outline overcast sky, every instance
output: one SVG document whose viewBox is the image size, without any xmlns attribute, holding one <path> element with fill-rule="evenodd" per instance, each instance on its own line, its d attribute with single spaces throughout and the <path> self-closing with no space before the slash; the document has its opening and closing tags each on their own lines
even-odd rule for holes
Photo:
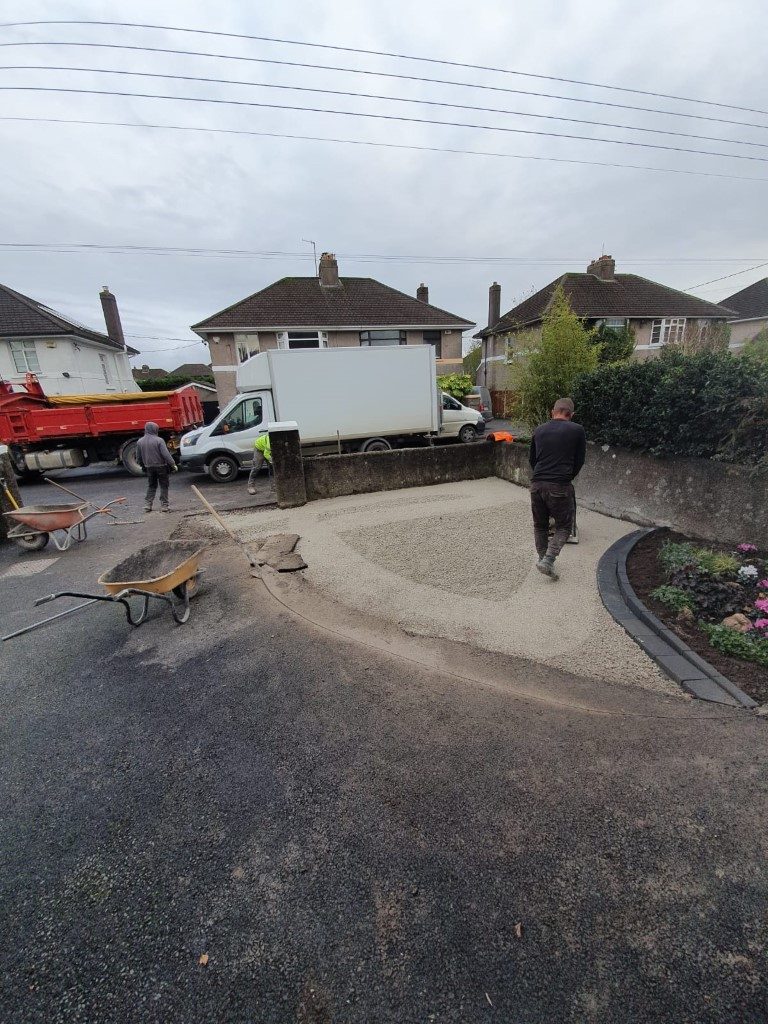
<svg viewBox="0 0 768 1024">
<path fill-rule="evenodd" d="M 114 90 L 289 104 L 583 135 L 590 141 L 252 107 L 47 92 L 4 92 L 2 115 L 132 122 L 268 132 L 702 171 L 764 179 L 755 181 L 541 161 L 203 132 L 1 121 L 3 164 L 0 192 L 1 243 L 61 243 L 239 249 L 296 254 L 271 258 L 206 258 L 163 255 L 0 251 L 0 281 L 103 331 L 97 291 L 107 283 L 118 298 L 126 334 L 142 355 L 134 363 L 168 367 L 209 358 L 204 346 L 177 347 L 194 340 L 188 325 L 286 275 L 312 274 L 311 246 L 338 253 L 341 274 L 373 277 L 411 294 L 425 281 L 433 303 L 485 326 L 488 285 L 496 278 L 502 285 L 502 311 L 566 270 L 581 270 L 602 250 L 614 254 L 618 267 L 683 289 L 767 261 L 768 131 L 756 127 L 479 89 L 230 60 L 90 48 L 5 47 L 0 84 Z M 647 90 L 768 110 L 764 47 L 764 5 L 757 0 L 703 5 L 697 0 L 649 0 L 645 3 L 541 1 L 537 3 L 364 0 L 253 2 L 8 0 L 0 5 L 0 20 L 109 19 L 251 34 L 401 53 Z M 87 41 L 170 48 L 384 71 L 675 111 L 768 126 L 766 115 L 492 72 L 267 42 L 142 29 L 58 25 L 1 29 L 0 42 Z M 76 72 L 12 70 L 7 65 L 47 65 L 152 72 L 351 91 L 508 109 L 759 143 L 748 146 L 510 115 L 275 89 Z M 695 294 L 717 301 L 765 275 L 767 267 L 695 290 Z M 754 160 L 683 153 L 593 141 L 596 136 L 760 157 Z M 428 260 L 444 256 L 477 257 L 479 262 L 445 266 Z M 351 259 L 368 255 L 420 258 L 413 262 Z"/>
</svg>

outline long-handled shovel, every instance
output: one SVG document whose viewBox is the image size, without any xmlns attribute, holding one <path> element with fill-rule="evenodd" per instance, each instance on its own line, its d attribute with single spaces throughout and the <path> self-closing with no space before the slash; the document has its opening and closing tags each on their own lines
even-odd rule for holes
<svg viewBox="0 0 768 1024">
<path fill-rule="evenodd" d="M 191 489 L 207 510 L 216 520 L 235 544 L 239 546 L 247 558 L 250 568 L 250 574 L 256 578 L 261 578 L 261 572 L 258 563 L 249 551 L 245 543 L 240 540 L 228 526 L 220 515 L 199 490 L 196 485 L 192 485 Z"/>
</svg>

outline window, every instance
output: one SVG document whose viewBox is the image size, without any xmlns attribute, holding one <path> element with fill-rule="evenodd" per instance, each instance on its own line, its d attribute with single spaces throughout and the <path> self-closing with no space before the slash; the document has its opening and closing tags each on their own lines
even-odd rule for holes
<svg viewBox="0 0 768 1024">
<path fill-rule="evenodd" d="M 113 383 L 110 365 L 107 356 L 101 353 L 99 357 L 100 358 L 102 373 L 105 381 L 107 385 L 111 385 Z"/>
<path fill-rule="evenodd" d="M 423 333 L 423 344 L 432 344 L 435 349 L 435 355 L 437 359 L 441 359 L 441 348 L 442 334 L 440 330 L 425 330 Z"/>
<path fill-rule="evenodd" d="M 360 342 L 361 346 L 377 347 L 402 345 L 406 344 L 406 332 L 403 330 L 371 330 L 360 332 Z"/>
<path fill-rule="evenodd" d="M 16 370 L 19 373 L 31 372 L 36 373 L 40 371 L 40 365 L 36 350 L 36 346 L 34 340 L 12 340 L 10 344 Z"/>
<path fill-rule="evenodd" d="M 282 349 L 289 349 L 293 350 L 306 349 L 315 349 L 327 347 L 327 333 L 322 331 L 290 331 L 290 332 L 278 332 L 278 347 Z"/>
<path fill-rule="evenodd" d="M 244 400 L 234 407 L 218 425 L 213 433 L 217 435 L 234 433 L 255 427 L 261 424 L 263 415 L 261 398 L 257 397 Z"/>
<path fill-rule="evenodd" d="M 236 348 L 238 363 L 244 362 L 252 356 L 260 352 L 259 335 L 256 333 L 235 333 L 234 338 Z"/>
<path fill-rule="evenodd" d="M 610 317 L 603 320 L 603 326 L 616 331 L 623 331 L 627 324 L 627 319 L 625 318 Z"/>
<path fill-rule="evenodd" d="M 443 393 L 442 396 L 442 406 L 443 410 L 461 411 L 462 407 L 460 403 L 447 394 Z"/>
<path fill-rule="evenodd" d="M 668 318 L 666 319 L 654 320 L 652 324 L 650 345 L 654 346 L 677 343 L 682 342 L 686 323 L 686 318 Z"/>
</svg>

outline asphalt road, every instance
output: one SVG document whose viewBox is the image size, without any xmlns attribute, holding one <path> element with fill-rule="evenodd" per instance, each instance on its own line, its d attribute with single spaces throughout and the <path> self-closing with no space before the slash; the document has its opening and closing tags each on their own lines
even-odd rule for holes
<svg viewBox="0 0 768 1024">
<path fill-rule="evenodd" d="M 599 687 L 519 661 L 505 663 L 509 688 L 467 683 L 329 635 L 288 613 L 249 575 L 239 552 L 221 544 L 208 552 L 206 581 L 187 626 L 174 626 L 166 613 L 131 631 L 116 607 L 100 605 L 0 648 L 2 774 L 0 778 L 0 933 L 3 937 L 0 1018 L 18 1024 L 333 1022 L 649 1022 L 685 1024 L 764 1022 L 768 1014 L 766 958 L 766 720 L 704 704 Z M 0 624 L 11 628 L 42 614 L 29 608 L 34 597 L 67 583 L 90 587 L 100 571 L 136 546 L 163 536 L 179 518 L 154 514 L 132 528 L 97 524 L 88 542 L 29 577 L 3 574 L 50 557 L 0 548 Z M 546 700 L 569 692 L 608 712 L 594 715 Z M 542 699 L 519 699 L 515 684 L 535 687 Z"/>
</svg>

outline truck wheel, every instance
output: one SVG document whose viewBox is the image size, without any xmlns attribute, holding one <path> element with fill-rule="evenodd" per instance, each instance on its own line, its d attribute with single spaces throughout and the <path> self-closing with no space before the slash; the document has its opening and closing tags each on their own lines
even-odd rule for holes
<svg viewBox="0 0 768 1024">
<path fill-rule="evenodd" d="M 465 444 L 475 442 L 477 435 L 477 431 L 474 425 L 470 424 L 465 424 L 458 433 L 458 437 L 459 441 Z"/>
<path fill-rule="evenodd" d="M 137 448 L 138 450 L 138 439 L 134 438 L 126 442 L 121 448 L 119 457 L 122 464 L 129 473 L 134 476 L 142 476 L 142 471 L 138 459 Z"/>
<path fill-rule="evenodd" d="M 49 541 L 49 533 L 45 532 L 26 535 L 15 538 L 16 542 L 23 550 L 31 552 L 34 551 L 39 551 L 45 548 Z"/>
<path fill-rule="evenodd" d="M 367 440 L 361 445 L 360 450 L 362 452 L 371 452 L 386 451 L 393 450 L 391 445 L 385 438 L 373 438 Z"/>
<path fill-rule="evenodd" d="M 239 466 L 236 460 L 231 456 L 224 454 L 220 454 L 215 456 L 208 462 L 208 468 L 210 476 L 213 480 L 219 483 L 225 483 L 234 481 L 238 477 Z"/>
</svg>

